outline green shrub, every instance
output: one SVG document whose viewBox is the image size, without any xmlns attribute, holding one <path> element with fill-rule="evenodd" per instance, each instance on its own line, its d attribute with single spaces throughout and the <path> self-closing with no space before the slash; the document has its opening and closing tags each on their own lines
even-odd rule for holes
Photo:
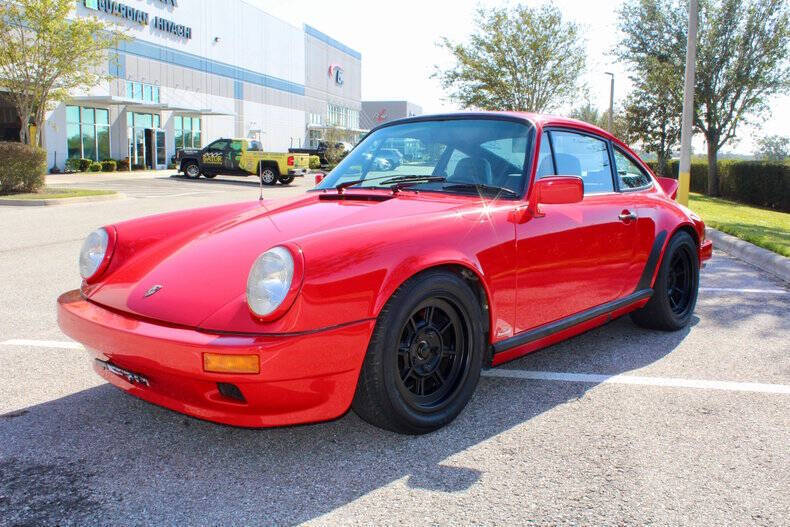
<svg viewBox="0 0 790 527">
<path fill-rule="evenodd" d="M 82 161 L 78 158 L 71 158 L 66 160 L 65 167 L 65 172 L 76 172 L 80 171 L 80 163 Z"/>
<path fill-rule="evenodd" d="M 102 171 L 102 164 L 98 162 L 91 162 L 91 163 L 87 169 L 91 172 L 98 172 Z"/>
<path fill-rule="evenodd" d="M 790 165 L 781 162 L 771 161 L 723 161 L 718 164 L 721 196 L 733 200 L 758 206 L 790 212 Z"/>
<path fill-rule="evenodd" d="M 167 169 L 172 170 L 176 169 L 176 164 L 174 163 L 170 163 L 167 165 Z"/>
<path fill-rule="evenodd" d="M 79 167 L 78 167 L 80 172 L 85 172 L 89 170 L 91 165 L 93 162 L 93 160 L 82 158 L 80 159 L 79 160 Z"/>
<path fill-rule="evenodd" d="M 125 159 L 121 159 L 116 162 L 116 166 L 118 171 L 128 171 L 129 169 L 129 162 L 128 158 L 123 158 Z"/>
<path fill-rule="evenodd" d="M 132 165 L 132 171 L 138 171 L 143 170 L 145 169 L 144 165 L 140 164 L 136 164 Z"/>
<path fill-rule="evenodd" d="M 321 164 L 319 156 L 315 155 L 310 155 L 309 160 L 309 168 L 312 169 L 316 169 L 320 168 Z"/>
<path fill-rule="evenodd" d="M 15 142 L 0 142 L 0 193 L 5 194 L 23 192 L 34 192 L 40 190 L 44 185 L 44 177 L 47 170 L 47 156 L 46 151 L 40 148 Z"/>
<path fill-rule="evenodd" d="M 102 171 L 107 172 L 112 172 L 116 171 L 117 165 L 115 161 L 113 160 L 105 160 L 101 162 L 101 167 Z"/>
</svg>

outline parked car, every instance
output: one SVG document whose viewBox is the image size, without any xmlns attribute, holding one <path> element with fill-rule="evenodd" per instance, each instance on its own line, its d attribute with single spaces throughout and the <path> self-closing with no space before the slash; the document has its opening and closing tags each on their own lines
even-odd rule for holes
<svg viewBox="0 0 790 527">
<path fill-rule="evenodd" d="M 393 170 L 399 167 L 403 162 L 404 156 L 399 150 L 395 149 L 389 149 L 383 148 L 376 151 L 376 156 L 386 159 L 390 165 Z"/>
<path fill-rule="evenodd" d="M 201 419 L 245 427 L 265 427 L 336 419 L 351 408 L 367 422 L 402 433 L 417 434 L 434 431 L 455 419 L 473 396 L 482 368 L 501 364 L 628 314 L 638 326 L 675 332 L 689 325 L 697 298 L 700 265 L 713 254 L 700 217 L 674 201 L 677 181 L 656 177 L 631 149 L 602 129 L 574 120 L 524 113 L 471 113 L 410 118 L 376 127 L 314 190 L 286 199 L 243 202 L 165 214 L 107 225 L 88 235 L 79 257 L 82 286 L 58 298 L 58 321 L 63 332 L 86 346 L 96 371 L 109 382 L 142 399 Z M 429 155 L 407 175 L 378 170 L 367 161 L 383 140 L 407 138 L 419 142 Z"/>
<path fill-rule="evenodd" d="M 309 155 L 303 154 L 264 152 L 261 143 L 255 140 L 243 139 L 222 138 L 214 141 L 202 149 L 178 149 L 172 160 L 178 171 L 191 178 L 197 178 L 202 175 L 207 178 L 212 178 L 219 174 L 248 176 L 259 174 L 264 184 L 273 185 L 278 181 L 283 184 L 289 184 L 297 177 L 304 176 L 309 170 Z"/>
</svg>

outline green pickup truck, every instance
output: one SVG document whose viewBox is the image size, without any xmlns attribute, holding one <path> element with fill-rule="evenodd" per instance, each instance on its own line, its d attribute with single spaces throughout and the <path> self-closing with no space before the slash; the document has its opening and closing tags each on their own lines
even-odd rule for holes
<svg viewBox="0 0 790 527">
<path fill-rule="evenodd" d="M 261 143 L 257 140 L 229 138 L 220 138 L 201 149 L 178 149 L 172 160 L 178 171 L 191 178 L 197 178 L 202 175 L 207 178 L 212 178 L 218 175 L 237 175 L 244 176 L 260 174 L 264 184 L 273 185 L 278 181 L 283 184 L 289 184 L 297 177 L 304 176 L 309 170 L 309 154 L 264 152 Z"/>
</svg>

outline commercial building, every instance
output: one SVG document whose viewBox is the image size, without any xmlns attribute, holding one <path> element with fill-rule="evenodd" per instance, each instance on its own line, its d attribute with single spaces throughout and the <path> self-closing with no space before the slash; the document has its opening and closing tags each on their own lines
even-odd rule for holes
<svg viewBox="0 0 790 527">
<path fill-rule="evenodd" d="M 164 169 L 177 147 L 200 147 L 219 137 L 247 137 L 260 140 L 266 150 L 281 151 L 316 143 L 330 126 L 340 128 L 352 142 L 364 131 L 360 126 L 361 96 L 361 54 L 311 26 L 295 27 L 241 0 L 79 0 L 76 10 L 76 17 L 94 16 L 118 23 L 132 38 L 112 53 L 105 66 L 113 79 L 84 93 L 76 94 L 48 114 L 43 135 L 51 166 L 62 167 L 68 157 L 83 157 L 97 160 L 129 158 L 131 164 Z"/>
<path fill-rule="evenodd" d="M 392 101 L 362 101 L 361 105 L 362 109 L 362 114 L 361 123 L 362 127 L 369 130 L 379 125 L 394 120 L 423 114 L 422 113 L 422 108 L 416 104 L 403 100 L 394 100 Z"/>
</svg>

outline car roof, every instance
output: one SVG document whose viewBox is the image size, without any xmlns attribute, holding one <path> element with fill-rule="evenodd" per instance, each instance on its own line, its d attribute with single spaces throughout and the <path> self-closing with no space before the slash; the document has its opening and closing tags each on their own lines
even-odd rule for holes
<svg viewBox="0 0 790 527">
<path fill-rule="evenodd" d="M 438 114 L 428 114 L 394 120 L 383 124 L 373 129 L 390 126 L 396 124 L 434 120 L 444 120 L 486 118 L 498 119 L 507 118 L 528 121 L 541 127 L 552 126 L 568 127 L 591 132 L 610 139 L 617 139 L 605 130 L 586 122 L 566 117 L 550 114 L 527 112 L 501 111 L 469 111 Z"/>
</svg>

